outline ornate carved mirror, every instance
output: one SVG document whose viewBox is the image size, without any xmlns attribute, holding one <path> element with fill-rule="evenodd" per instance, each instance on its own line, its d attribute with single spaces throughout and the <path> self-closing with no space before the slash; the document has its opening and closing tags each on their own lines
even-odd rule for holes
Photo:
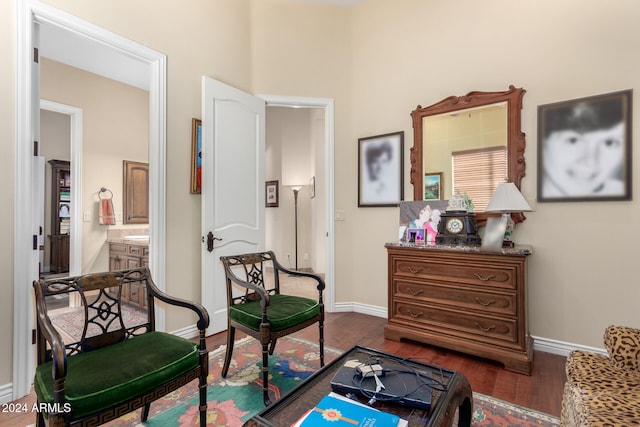
<svg viewBox="0 0 640 427">
<path fill-rule="evenodd" d="M 483 211 L 498 184 L 508 180 L 520 188 L 521 179 L 525 176 L 525 135 L 521 131 L 521 112 L 524 89 L 511 86 L 505 92 L 471 92 L 463 96 L 452 96 L 425 108 L 419 106 L 411 113 L 414 131 L 414 143 L 410 155 L 411 170 L 410 175 L 414 190 L 414 200 L 448 199 L 457 191 L 468 194 L 473 202 L 478 226 L 485 225 L 487 214 Z M 512 214 L 513 219 L 516 223 L 524 220 L 524 214 Z"/>
</svg>

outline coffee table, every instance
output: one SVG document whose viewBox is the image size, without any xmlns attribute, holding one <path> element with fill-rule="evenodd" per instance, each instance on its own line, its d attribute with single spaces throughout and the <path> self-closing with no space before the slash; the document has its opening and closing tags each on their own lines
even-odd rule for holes
<svg viewBox="0 0 640 427">
<path fill-rule="evenodd" d="M 408 421 L 409 427 L 420 426 L 452 426 L 457 412 L 458 426 L 470 426 L 473 403 L 471 386 L 465 376 L 458 372 L 410 359 L 403 359 L 404 362 L 422 371 L 428 372 L 436 379 L 446 386 L 446 391 L 431 391 L 431 406 L 428 410 L 412 408 L 391 403 L 378 401 L 373 407 L 384 411 L 396 414 Z M 338 358 L 326 365 L 280 399 L 247 421 L 243 426 L 252 427 L 287 427 L 292 425 L 308 410 L 313 407 L 326 395 L 332 391 L 330 383 L 333 377 L 340 367 L 348 360 L 354 359 L 363 360 L 369 357 L 378 357 L 383 360 L 387 357 L 399 359 L 399 357 L 391 354 L 360 346 L 354 346 Z M 366 398 L 359 398 L 362 402 L 366 402 Z"/>
</svg>

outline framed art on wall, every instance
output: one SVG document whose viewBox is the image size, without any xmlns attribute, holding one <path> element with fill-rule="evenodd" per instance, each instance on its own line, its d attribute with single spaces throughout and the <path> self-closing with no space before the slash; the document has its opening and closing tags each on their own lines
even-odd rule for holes
<svg viewBox="0 0 640 427">
<path fill-rule="evenodd" d="M 279 207 L 279 184 L 278 180 L 266 181 L 265 192 L 265 207 Z"/>
<path fill-rule="evenodd" d="M 190 190 L 191 194 L 201 194 L 202 163 L 202 158 L 201 154 L 202 148 L 202 127 L 200 119 L 193 118 L 192 121 L 191 166 L 191 188 Z"/>
<path fill-rule="evenodd" d="M 538 168 L 537 197 L 539 202 L 570 201 L 610 201 L 631 199 L 631 126 L 632 90 L 617 92 L 538 106 Z"/>
<path fill-rule="evenodd" d="M 423 190 L 424 200 L 440 200 L 442 192 L 442 171 L 437 173 L 426 173 L 424 177 Z"/>
<path fill-rule="evenodd" d="M 397 206 L 403 199 L 403 149 L 404 131 L 358 139 L 358 207 L 366 207 Z"/>
</svg>

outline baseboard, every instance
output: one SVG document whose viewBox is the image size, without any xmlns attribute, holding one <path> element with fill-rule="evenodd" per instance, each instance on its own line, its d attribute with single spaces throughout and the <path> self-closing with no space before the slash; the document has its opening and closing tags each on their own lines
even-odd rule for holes
<svg viewBox="0 0 640 427">
<path fill-rule="evenodd" d="M 0 404 L 3 404 L 11 402 L 13 400 L 13 396 L 12 383 L 6 383 L 8 384 L 0 385 Z"/>
<path fill-rule="evenodd" d="M 606 355 L 607 353 L 605 349 L 586 346 L 536 336 L 532 336 L 534 350 L 560 355 L 567 357 L 572 350 L 581 350 Z M 372 315 L 378 317 L 387 318 L 387 309 L 377 306 L 363 304 L 355 302 L 348 302 L 346 303 L 336 303 L 334 306 L 334 312 L 355 312 L 363 314 Z"/>
<path fill-rule="evenodd" d="M 171 334 L 187 339 L 191 339 L 199 336 L 199 331 L 196 325 L 192 325 L 192 326 L 187 327 L 171 332 Z"/>
<path fill-rule="evenodd" d="M 387 309 L 376 306 L 370 305 L 354 302 L 346 303 L 335 303 L 333 312 L 353 312 L 370 315 L 374 316 L 379 317 L 387 318 Z"/>
<path fill-rule="evenodd" d="M 580 350 L 600 354 L 607 355 L 606 349 L 586 346 L 540 337 L 532 336 L 534 343 L 534 350 L 560 355 L 567 357 L 572 350 Z"/>
</svg>

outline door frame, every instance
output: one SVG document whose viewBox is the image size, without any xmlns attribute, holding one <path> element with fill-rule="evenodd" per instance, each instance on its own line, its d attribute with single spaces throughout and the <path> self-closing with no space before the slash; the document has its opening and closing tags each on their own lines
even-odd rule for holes
<svg viewBox="0 0 640 427">
<path fill-rule="evenodd" d="M 37 40 L 36 26 L 41 23 L 51 24 L 76 33 L 89 41 L 102 44 L 132 57 L 146 65 L 149 71 L 149 153 L 150 175 L 150 228 L 151 232 L 149 265 L 156 284 L 161 290 L 165 290 L 166 221 L 166 56 L 151 49 L 36 0 L 16 0 L 15 94 L 14 189 L 14 307 L 12 393 L 13 401 L 26 395 L 30 392 L 34 369 L 34 351 L 31 338 L 34 327 L 34 317 L 30 283 L 38 277 L 38 251 L 33 249 L 33 236 L 38 234 L 33 213 L 37 208 L 31 195 L 36 187 L 32 131 L 39 121 L 39 94 L 39 80 L 33 75 L 33 47 Z M 160 309 L 155 311 L 158 330 L 164 330 L 165 320 L 164 310 Z"/>
<path fill-rule="evenodd" d="M 317 98 L 260 94 L 255 95 L 265 100 L 267 107 L 312 108 L 324 109 L 324 159 L 325 187 L 327 191 L 325 211 L 325 230 L 326 234 L 325 249 L 326 262 L 325 283 L 325 296 L 324 301 L 326 311 L 331 312 L 335 311 L 335 219 L 333 214 L 334 210 L 334 143 L 334 100 L 329 98 Z"/>
<path fill-rule="evenodd" d="M 82 206 L 82 148 L 83 110 L 80 108 L 43 99 L 40 99 L 40 110 L 51 111 L 70 116 L 70 147 L 71 175 L 73 179 L 71 182 L 71 217 L 70 240 L 70 252 L 69 275 L 73 276 L 81 274 L 82 234 L 81 218 Z"/>
</svg>

